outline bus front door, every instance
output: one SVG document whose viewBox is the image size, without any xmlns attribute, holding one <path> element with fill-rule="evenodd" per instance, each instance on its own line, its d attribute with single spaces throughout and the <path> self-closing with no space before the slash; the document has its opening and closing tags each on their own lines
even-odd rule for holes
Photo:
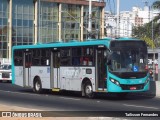
<svg viewBox="0 0 160 120">
<path fill-rule="evenodd" d="M 23 61 L 24 59 L 23 66 L 24 70 L 23 81 L 24 86 L 27 86 L 25 87 L 30 86 L 31 74 L 31 52 L 26 51 L 25 53 L 24 51 L 24 57 Z"/>
<path fill-rule="evenodd" d="M 96 85 L 97 90 L 104 91 L 106 90 L 106 85 L 107 87 L 106 82 L 106 76 L 107 78 L 106 73 L 107 75 L 106 71 L 107 73 L 106 62 L 107 62 L 106 57 L 106 49 L 97 49 L 96 56 L 96 70 L 97 76 L 96 80 L 97 78 L 96 83 L 97 87 Z"/>
<path fill-rule="evenodd" d="M 60 63 L 60 52 L 56 50 L 57 51 L 53 51 L 51 57 L 52 57 L 51 62 L 52 60 L 51 67 L 52 65 L 51 70 L 52 68 L 51 73 L 52 71 L 51 80 L 51 88 L 60 88 L 59 84 L 60 86 L 59 81 L 59 77 L 60 71 L 59 73 Z"/>
</svg>

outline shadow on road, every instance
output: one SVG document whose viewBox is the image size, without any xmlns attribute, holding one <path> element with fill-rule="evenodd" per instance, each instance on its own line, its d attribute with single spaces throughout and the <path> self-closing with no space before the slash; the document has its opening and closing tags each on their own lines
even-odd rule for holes
<svg viewBox="0 0 160 120">
<path fill-rule="evenodd" d="M 156 87 L 152 87 L 155 86 L 155 82 L 151 82 L 151 87 L 152 85 L 151 91 L 150 89 L 149 94 L 145 92 L 137 93 L 130 93 L 125 97 L 117 97 L 117 95 L 113 93 L 107 93 L 95 94 L 95 97 L 92 99 L 110 100 L 115 101 L 132 100 L 141 100 L 154 98 L 155 96 Z M 25 88 L 15 85 L 10 84 L 12 83 L 0 83 L 0 88 L 1 90 L 12 91 L 26 93 L 35 94 L 31 88 Z M 82 98 L 86 99 L 86 98 L 81 96 L 81 92 L 66 91 L 54 92 L 50 91 L 52 90 L 43 90 L 42 95 L 48 95 L 52 96 L 54 95 L 58 96 L 71 97 L 78 98 Z"/>
</svg>

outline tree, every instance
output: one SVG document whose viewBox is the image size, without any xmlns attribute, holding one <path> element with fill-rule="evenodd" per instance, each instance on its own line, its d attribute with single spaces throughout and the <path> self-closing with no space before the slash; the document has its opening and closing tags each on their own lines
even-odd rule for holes
<svg viewBox="0 0 160 120">
<path fill-rule="evenodd" d="M 158 0 L 154 2 L 153 1 L 152 8 L 156 9 L 160 9 L 160 1 Z"/>
<path fill-rule="evenodd" d="M 134 27 L 132 32 L 132 36 L 137 37 L 143 39 L 147 43 L 149 47 L 153 48 L 158 47 L 160 46 L 160 14 L 159 12 L 158 16 L 156 16 L 153 20 L 148 23 L 143 25 L 144 26 Z M 156 1 L 152 4 L 152 8 L 155 9 L 160 10 L 160 1 Z"/>
<path fill-rule="evenodd" d="M 151 22 L 149 23 L 148 23 L 142 26 L 136 27 L 133 28 L 132 32 L 132 36 L 138 38 L 139 38 L 145 41 L 149 47 L 154 48 L 155 48 L 155 45 L 153 40 L 152 39 L 152 32 L 151 27 L 152 29 L 151 24 L 152 26 Z"/>
<path fill-rule="evenodd" d="M 154 26 L 154 35 L 155 33 L 154 37 L 155 35 L 154 39 L 155 43 L 157 46 L 155 47 L 159 47 L 160 45 L 160 13 L 158 13 L 158 17 L 157 15 L 153 20 Z M 159 11 L 160 9 L 160 0 L 156 0 L 158 1 L 155 1 L 152 5 L 153 10 L 155 10 Z"/>
<path fill-rule="evenodd" d="M 151 47 L 152 49 L 156 47 L 152 39 L 148 37 L 142 37 L 141 39 L 145 41 L 147 45 Z"/>
</svg>

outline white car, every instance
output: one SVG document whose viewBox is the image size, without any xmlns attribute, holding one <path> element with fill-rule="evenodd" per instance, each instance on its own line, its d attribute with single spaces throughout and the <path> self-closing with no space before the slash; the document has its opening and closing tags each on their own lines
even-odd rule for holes
<svg viewBox="0 0 160 120">
<path fill-rule="evenodd" d="M 12 73 L 11 68 L 11 64 L 5 63 L 1 65 L 0 66 L 0 81 L 11 81 L 12 79 Z"/>
</svg>

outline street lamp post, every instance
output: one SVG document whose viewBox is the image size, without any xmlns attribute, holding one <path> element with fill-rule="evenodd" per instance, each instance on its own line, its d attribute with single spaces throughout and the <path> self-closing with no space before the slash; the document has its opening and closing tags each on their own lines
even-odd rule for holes
<svg viewBox="0 0 160 120">
<path fill-rule="evenodd" d="M 120 0 L 117 0 L 117 31 L 115 32 L 117 32 L 116 36 L 119 37 L 119 28 L 120 30 L 119 24 L 120 20 L 119 22 L 120 14 L 119 15 L 120 7 Z"/>
<path fill-rule="evenodd" d="M 92 27 L 92 18 L 91 20 L 92 12 L 92 0 L 89 0 L 89 17 L 88 28 L 88 32 L 89 34 L 88 39 L 92 38 L 91 37 Z"/>
<path fill-rule="evenodd" d="M 38 25 L 39 23 L 38 28 L 39 28 L 38 31 L 38 40 L 40 43 L 40 13 L 41 13 L 40 9 L 41 7 L 40 0 L 38 0 L 38 22 L 39 20 Z"/>
</svg>

